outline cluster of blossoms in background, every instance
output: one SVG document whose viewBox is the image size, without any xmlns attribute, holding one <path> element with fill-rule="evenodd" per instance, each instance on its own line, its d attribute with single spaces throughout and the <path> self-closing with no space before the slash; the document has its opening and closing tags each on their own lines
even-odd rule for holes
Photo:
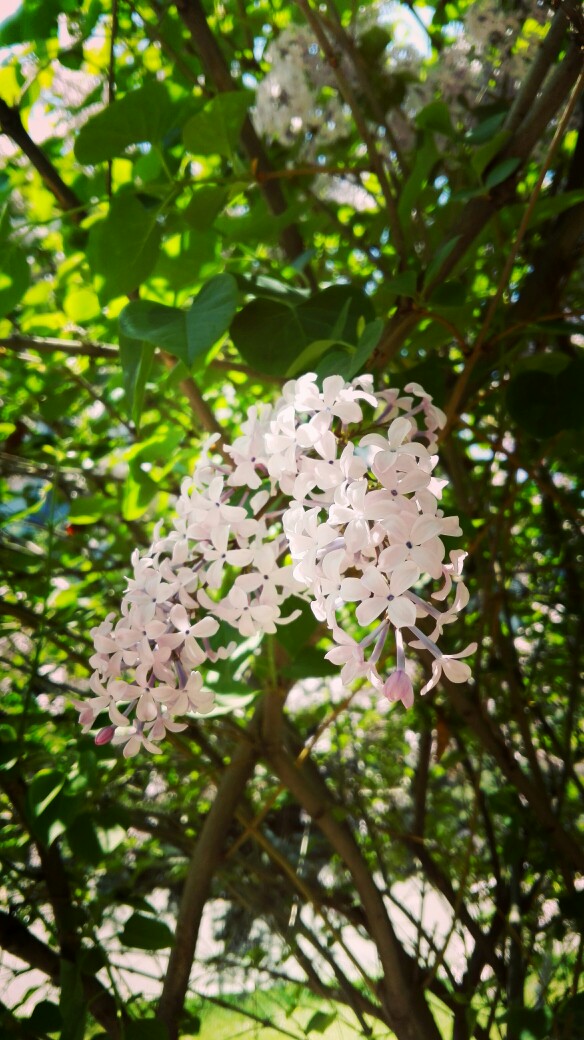
<svg viewBox="0 0 584 1040">
<path fill-rule="evenodd" d="M 350 130 L 348 114 L 338 93 L 334 73 L 322 56 L 318 45 L 309 29 L 295 26 L 283 31 L 267 49 L 265 57 L 271 69 L 257 86 L 255 124 L 259 133 L 286 146 L 290 146 L 303 139 L 306 154 L 310 154 L 348 134 Z M 343 69 L 350 75 L 350 69 Z"/>
<path fill-rule="evenodd" d="M 394 99 L 385 116 L 392 138 L 407 150 L 414 147 L 416 139 L 414 120 L 417 113 L 437 97 L 447 102 L 454 122 L 468 127 L 474 124 L 474 111 L 480 104 L 506 101 L 512 96 L 533 58 L 541 38 L 541 26 L 551 18 L 551 6 L 538 0 L 520 0 L 505 7 L 497 0 L 479 0 L 469 6 L 463 25 L 456 23 L 451 27 L 452 39 L 441 49 L 439 62 L 428 63 L 429 53 L 424 51 L 423 37 L 415 42 L 401 39 L 399 19 L 394 25 L 386 19 L 395 12 L 382 10 L 388 5 L 375 5 L 366 9 L 348 29 L 350 47 L 358 52 L 372 27 L 380 24 L 388 33 L 388 44 L 375 58 L 376 72 L 387 85 L 401 83 L 403 90 L 388 91 Z M 350 114 L 339 93 L 334 69 L 327 63 L 314 36 L 307 27 L 290 26 L 266 49 L 265 59 L 271 68 L 257 86 L 255 124 L 259 133 L 289 148 L 300 141 L 304 155 L 314 157 L 350 132 Z M 337 65 L 358 96 L 359 84 L 351 56 L 338 48 L 332 35 L 329 39 L 336 50 Z"/>
<path fill-rule="evenodd" d="M 282 613 L 291 595 L 309 600 L 316 618 L 328 626 L 334 645 L 325 656 L 340 666 L 343 683 L 365 679 L 391 700 L 412 706 L 414 693 L 405 662 L 405 646 L 430 652 L 431 676 L 421 693 L 435 686 L 443 672 L 454 683 L 468 680 L 471 669 L 459 659 L 474 651 L 474 644 L 455 655 L 443 655 L 436 642 L 469 598 L 461 577 L 463 550 L 446 551 L 442 538 L 461 535 L 457 517 L 446 517 L 438 506 L 445 481 L 435 478 L 437 435 L 445 417 L 419 385 L 410 383 L 403 395 L 393 389 L 374 394 L 372 376 L 358 377 L 348 384 L 341 376 L 326 377 L 321 391 L 312 373 L 286 383 L 278 401 L 251 407 L 235 442 L 223 450 L 228 460 L 203 456 L 192 477 L 183 481 L 171 532 L 163 534 L 159 524 L 148 552 L 133 554 L 133 571 L 118 619 L 112 614 L 92 632 L 96 651 L 92 658 L 91 699 L 77 704 L 86 731 L 105 710 L 111 723 L 99 732 L 97 742 L 125 743 L 124 754 L 134 755 L 142 745 L 153 753 L 166 732 L 186 728 L 177 718 L 193 711 L 205 714 L 213 707 L 213 694 L 205 689 L 201 667 L 229 657 L 240 639 L 271 634 L 297 617 L 297 611 Z M 431 579 L 442 583 L 431 595 L 435 601 L 453 600 L 442 610 L 428 601 L 426 587 Z M 395 647 L 395 668 L 386 676 L 383 663 Z M 418 624 L 429 618 L 433 629 L 427 633 Z"/>
</svg>

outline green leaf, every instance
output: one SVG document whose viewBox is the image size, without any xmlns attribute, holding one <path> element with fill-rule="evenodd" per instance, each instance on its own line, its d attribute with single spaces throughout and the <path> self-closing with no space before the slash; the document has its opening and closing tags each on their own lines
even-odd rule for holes
<svg viewBox="0 0 584 1040">
<path fill-rule="evenodd" d="M 101 822 L 104 826 L 97 825 L 96 830 L 98 840 L 103 853 L 109 855 L 125 841 L 127 837 L 127 830 L 119 823 L 113 821 L 108 824 L 106 819 L 102 817 Z"/>
<path fill-rule="evenodd" d="M 312 1032 L 324 1033 L 337 1019 L 337 1012 L 335 1011 L 328 1013 L 317 1011 L 311 1017 L 305 1028 L 306 1035 L 308 1035 Z"/>
<path fill-rule="evenodd" d="M 296 681 L 305 678 L 323 677 L 338 674 L 338 667 L 324 657 L 325 651 L 309 646 L 305 646 L 300 654 L 295 655 L 292 661 L 283 667 L 282 673 Z"/>
<path fill-rule="evenodd" d="M 66 781 L 66 776 L 54 769 L 42 769 L 33 779 L 28 788 L 28 801 L 34 816 L 39 817 L 48 807 L 61 791 Z"/>
<path fill-rule="evenodd" d="M 450 373 L 449 363 L 434 355 L 413 366 L 399 372 L 394 379 L 395 385 L 402 388 L 410 382 L 419 382 L 433 398 L 437 406 L 443 406 L 447 398 L 447 377 Z M 426 344 L 428 337 L 428 328 L 421 332 L 422 341 Z M 451 338 L 451 334 L 447 333 L 448 338 Z"/>
<path fill-rule="evenodd" d="M 248 110 L 253 101 L 253 95 L 246 91 L 236 91 L 217 94 L 204 108 L 189 119 L 183 130 L 183 141 L 186 149 L 193 154 L 202 156 L 213 155 L 231 156 L 238 143 L 242 127 Z"/>
<path fill-rule="evenodd" d="M 490 189 L 498 185 L 508 179 L 515 171 L 521 163 L 520 159 L 516 157 L 510 157 L 495 165 L 489 172 L 486 177 L 484 182 L 486 188 Z"/>
<path fill-rule="evenodd" d="M 510 1033 L 519 1040 L 549 1040 L 553 1023 L 553 1012 L 550 1007 L 532 1008 L 510 1008 L 499 1020 L 507 1023 Z"/>
<path fill-rule="evenodd" d="M 453 308 L 458 309 L 464 306 L 467 300 L 468 293 L 466 288 L 461 282 L 455 281 L 447 281 L 442 284 L 437 286 L 430 295 L 428 302 L 430 306 L 440 308 Z"/>
<path fill-rule="evenodd" d="M 131 301 L 120 314 L 120 329 L 125 337 L 142 340 L 165 349 L 189 366 L 208 352 L 211 348 L 227 331 L 235 313 L 238 293 L 236 280 L 230 274 L 220 274 L 209 280 L 202 288 L 187 311 L 165 306 L 152 301 Z"/>
<path fill-rule="evenodd" d="M 584 410 L 581 405 L 584 398 L 584 359 L 577 357 L 572 359 L 562 370 L 556 373 L 545 370 L 528 370 L 517 373 L 510 381 L 507 393 L 507 407 L 512 418 L 525 430 L 536 438 L 546 438 L 567 429 L 581 429 L 584 425 Z"/>
<path fill-rule="evenodd" d="M 187 358 L 190 366 L 203 355 L 227 332 L 236 310 L 238 293 L 236 280 L 230 274 L 220 274 L 211 279 L 202 288 L 194 300 L 186 315 Z"/>
<path fill-rule="evenodd" d="M 418 112 L 414 120 L 417 127 L 422 130 L 432 130 L 451 138 L 456 136 L 456 132 L 451 120 L 450 110 L 447 104 L 442 101 L 436 100 L 427 105 Z"/>
<path fill-rule="evenodd" d="M 556 412 L 555 389 L 555 381 L 552 374 L 540 371 L 526 371 L 518 374 L 511 380 L 507 392 L 507 408 L 513 419 L 528 432 L 537 437 L 549 436 L 559 431 L 558 416 L 553 414 Z"/>
<path fill-rule="evenodd" d="M 156 1019 L 150 1018 L 146 1019 L 142 1018 L 138 1020 L 131 1020 L 125 1024 L 124 1033 L 124 1040 L 167 1040 L 168 1035 L 165 1025 Z M 189 1025 L 188 1035 L 191 1035 L 193 1031 Z"/>
<path fill-rule="evenodd" d="M 83 324 L 101 315 L 101 306 L 96 293 L 90 289 L 86 288 L 81 288 L 68 293 L 64 301 L 63 308 L 65 313 L 74 323 Z"/>
<path fill-rule="evenodd" d="M 405 270 L 394 277 L 384 282 L 384 288 L 387 292 L 409 297 L 415 297 L 417 290 L 417 285 L 418 273 L 413 270 Z"/>
<path fill-rule="evenodd" d="M 87 1009 L 84 996 L 79 965 L 73 963 L 62 958 L 60 962 L 60 981 L 61 987 L 59 1008 L 62 1021 L 60 1040 L 84 1040 L 87 1014 Z"/>
<path fill-rule="evenodd" d="M 426 271 L 424 279 L 424 287 L 432 283 L 436 275 L 438 275 L 444 263 L 453 251 L 461 236 L 457 235 L 443 243 L 436 252 Z"/>
<path fill-rule="evenodd" d="M 134 913 L 126 923 L 120 936 L 120 940 L 125 946 L 152 951 L 169 947 L 173 940 L 173 935 L 168 925 L 156 918 Z"/>
<path fill-rule="evenodd" d="M 332 333 L 338 326 L 339 317 L 348 303 L 342 338 L 350 343 L 356 343 L 359 320 L 372 321 L 376 315 L 368 298 L 353 286 L 341 284 L 329 287 L 307 299 L 295 296 L 253 300 L 238 313 L 231 325 L 231 334 L 234 344 L 246 362 L 259 371 L 284 376 L 308 345 L 332 339 Z"/>
<path fill-rule="evenodd" d="M 92 523 L 101 518 L 111 507 L 111 502 L 105 495 L 84 495 L 82 494 L 70 500 L 68 517 L 73 523 L 82 525 Z"/>
<path fill-rule="evenodd" d="M 123 374 L 126 408 L 128 414 L 138 428 L 140 424 L 140 419 L 146 382 L 151 369 L 154 355 L 154 348 L 151 344 L 138 342 L 123 335 L 119 336 L 119 351 Z"/>
<path fill-rule="evenodd" d="M 379 25 L 373 25 L 364 32 L 359 34 L 357 46 L 360 53 L 367 63 L 376 63 L 391 41 L 391 35 L 386 28 Z"/>
<path fill-rule="evenodd" d="M 325 339 L 323 340 L 317 340 L 309 344 L 294 360 L 286 372 L 286 376 L 291 378 L 296 376 L 298 373 L 311 371 L 314 369 L 314 365 L 330 347 L 338 341 L 331 339 Z"/>
<path fill-rule="evenodd" d="M 137 473 L 133 472 L 125 482 L 122 495 L 121 508 L 122 518 L 127 521 L 133 521 L 141 518 L 158 492 L 158 485 L 144 472 Z"/>
<path fill-rule="evenodd" d="M 91 118 L 82 126 L 77 135 L 74 150 L 77 161 L 85 165 L 93 165 L 123 155 L 128 146 L 145 142 L 154 143 L 162 142 L 171 129 L 187 116 L 189 109 L 183 104 L 172 101 L 165 83 L 152 81 L 120 98 Z"/>
<path fill-rule="evenodd" d="M 216 218 L 225 206 L 229 197 L 228 188 L 216 185 L 202 185 L 194 189 L 190 202 L 182 212 L 181 215 L 190 227 L 199 232 L 209 230 Z"/>
<path fill-rule="evenodd" d="M 502 130 L 484 144 L 477 148 L 471 156 L 471 165 L 475 172 L 480 176 L 484 170 L 508 141 L 511 135 L 508 131 Z"/>
<path fill-rule="evenodd" d="M 298 308 L 289 302 L 258 298 L 247 304 L 235 317 L 231 325 L 230 332 L 234 345 L 244 360 L 255 369 L 268 374 L 285 375 L 290 365 L 305 348 L 307 344 L 307 338 L 298 315 Z"/>
<path fill-rule="evenodd" d="M 353 355 L 347 351 L 334 350 L 325 355 L 317 367 L 316 372 L 318 379 L 318 383 L 322 386 L 323 380 L 331 375 L 340 375 L 346 380 L 350 378 L 349 374 L 353 358 Z"/>
<path fill-rule="evenodd" d="M 337 284 L 326 288 L 299 304 L 298 309 L 300 320 L 309 341 L 328 338 L 340 338 L 353 344 L 357 343 L 360 318 L 368 322 L 375 319 L 375 311 L 369 298 L 355 286 L 348 284 Z M 339 317 L 342 313 L 346 317 L 339 328 Z"/>
<path fill-rule="evenodd" d="M 530 227 L 559 214 L 584 201 L 584 191 L 581 189 L 573 191 L 561 192 L 555 195 L 538 199 L 533 209 L 530 221 Z M 505 226 L 512 230 L 516 229 L 524 212 L 524 204 L 513 203 L 500 209 L 500 216 L 505 222 Z"/>
<path fill-rule="evenodd" d="M 27 1027 L 32 1031 L 34 1036 L 43 1036 L 48 1033 L 56 1033 L 61 1031 L 62 1025 L 61 1015 L 58 1006 L 50 1001 L 46 1000 L 41 1000 L 35 1006 L 29 1018 L 26 1022 Z"/>
<path fill-rule="evenodd" d="M 0 269 L 0 317 L 10 313 L 19 302 L 30 284 L 30 270 L 27 260 L 26 255 L 21 248 L 14 244 L 10 243 L 2 248 L 2 261 Z"/>
<path fill-rule="evenodd" d="M 103 855 L 96 833 L 93 817 L 88 811 L 76 816 L 66 829 L 67 839 L 72 853 L 74 857 L 84 863 L 95 866 L 101 862 Z"/>
<path fill-rule="evenodd" d="M 62 6 L 59 0 L 44 0 L 30 1 L 22 4 L 19 10 L 2 22 L 0 29 L 0 46 L 5 47 L 27 41 L 43 40 L 56 34 L 58 17 L 62 10 Z"/>
<path fill-rule="evenodd" d="M 134 195 L 125 192 L 112 200 L 107 218 L 91 227 L 89 258 L 95 273 L 102 275 L 104 279 L 103 292 L 108 299 L 113 296 L 128 294 L 138 287 L 150 274 L 156 262 L 160 245 L 161 229 L 157 221 L 157 209 L 146 209 Z"/>
<path fill-rule="evenodd" d="M 360 372 L 377 346 L 381 337 L 384 326 L 383 320 L 378 318 L 366 325 L 364 329 L 356 351 L 351 360 L 348 378 L 352 378 Z"/>
<path fill-rule="evenodd" d="M 120 314 L 119 321 L 121 333 L 120 349 L 122 345 L 122 337 L 131 340 L 142 340 L 167 351 L 187 364 L 188 360 L 188 349 L 185 314 L 186 312 L 177 308 L 169 307 L 153 301 L 142 300 L 130 302 Z"/>
<path fill-rule="evenodd" d="M 296 597 L 291 597 L 286 604 L 287 616 L 297 610 L 301 613 L 289 624 L 278 626 L 276 639 L 283 646 L 292 658 L 308 641 L 316 630 L 318 623 L 309 605 L 304 601 Z"/>
<path fill-rule="evenodd" d="M 465 139 L 470 143 L 477 145 L 481 145 L 491 140 L 501 128 L 507 116 L 507 109 L 489 117 L 481 122 L 466 135 Z"/>
<path fill-rule="evenodd" d="M 440 155 L 433 138 L 429 133 L 425 138 L 420 148 L 416 151 L 413 168 L 402 189 L 398 203 L 398 216 L 402 225 L 407 226 L 411 224 L 412 218 L 412 212 L 416 207 L 420 194 L 428 182 L 429 177 Z"/>
</svg>

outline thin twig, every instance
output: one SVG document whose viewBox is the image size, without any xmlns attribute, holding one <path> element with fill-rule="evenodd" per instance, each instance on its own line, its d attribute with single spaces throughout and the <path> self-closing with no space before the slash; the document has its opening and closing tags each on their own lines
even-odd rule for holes
<svg viewBox="0 0 584 1040">
<path fill-rule="evenodd" d="M 108 107 L 112 105 L 115 99 L 116 84 L 115 51 L 118 28 L 118 0 L 112 0 L 111 23 L 110 32 L 106 103 Z M 106 193 L 111 200 L 112 190 L 112 182 L 113 160 L 109 159 L 107 163 L 106 178 Z"/>
</svg>

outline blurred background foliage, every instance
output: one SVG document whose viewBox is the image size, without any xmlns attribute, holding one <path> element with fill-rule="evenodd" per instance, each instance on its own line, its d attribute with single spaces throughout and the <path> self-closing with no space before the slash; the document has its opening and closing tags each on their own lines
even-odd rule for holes
<svg viewBox="0 0 584 1040">
<path fill-rule="evenodd" d="M 584 1035 L 583 967 L 581 649 L 583 644 L 580 503 L 584 382 L 581 255 L 584 241 L 583 18 L 579 3 L 384 3 L 179 0 L 24 0 L 0 26 L 0 249 L 1 712 L 0 729 L 2 1036 L 78 1039 L 97 1035 L 151 1040 L 193 1035 L 380 1036 L 573 1040 Z M 87 690 L 92 627 L 119 604 L 134 547 L 146 547 L 155 521 L 166 516 L 209 431 L 234 435 L 249 405 L 273 398 L 283 377 L 316 369 L 320 374 L 374 372 L 379 387 L 421 381 L 449 416 L 440 462 L 449 479 L 444 508 L 461 516 L 471 600 L 462 625 L 479 645 L 468 689 L 441 685 L 407 712 L 381 704 L 366 688 L 350 698 L 323 657 L 328 641 L 308 611 L 261 656 L 238 655 L 213 674 L 219 705 L 152 759 L 126 760 L 80 735 L 72 702 Z M 287 700 L 286 754 L 305 757 L 292 783 L 258 739 L 247 779 L 215 836 L 210 806 L 229 805 L 229 785 L 262 698 L 270 697 L 275 667 Z M 158 1005 L 177 916 L 188 931 L 181 894 L 211 846 L 209 877 L 199 877 L 203 926 L 189 989 Z M 384 933 L 417 1008 L 415 1022 L 391 1003 Z M 369 907 L 381 893 L 382 938 Z"/>
</svg>

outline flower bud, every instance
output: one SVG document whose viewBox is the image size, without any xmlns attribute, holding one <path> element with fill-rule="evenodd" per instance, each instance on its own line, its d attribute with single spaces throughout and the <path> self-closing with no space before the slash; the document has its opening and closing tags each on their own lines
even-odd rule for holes
<svg viewBox="0 0 584 1040">
<path fill-rule="evenodd" d="M 383 694 L 392 702 L 401 700 L 405 707 L 409 708 L 413 705 L 414 699 L 414 693 L 412 683 L 406 672 L 402 669 L 398 669 L 390 674 L 383 686 Z"/>
<path fill-rule="evenodd" d="M 116 731 L 116 727 L 112 725 L 109 725 L 98 732 L 95 738 L 95 745 L 100 746 L 105 745 L 111 742 Z"/>
</svg>

